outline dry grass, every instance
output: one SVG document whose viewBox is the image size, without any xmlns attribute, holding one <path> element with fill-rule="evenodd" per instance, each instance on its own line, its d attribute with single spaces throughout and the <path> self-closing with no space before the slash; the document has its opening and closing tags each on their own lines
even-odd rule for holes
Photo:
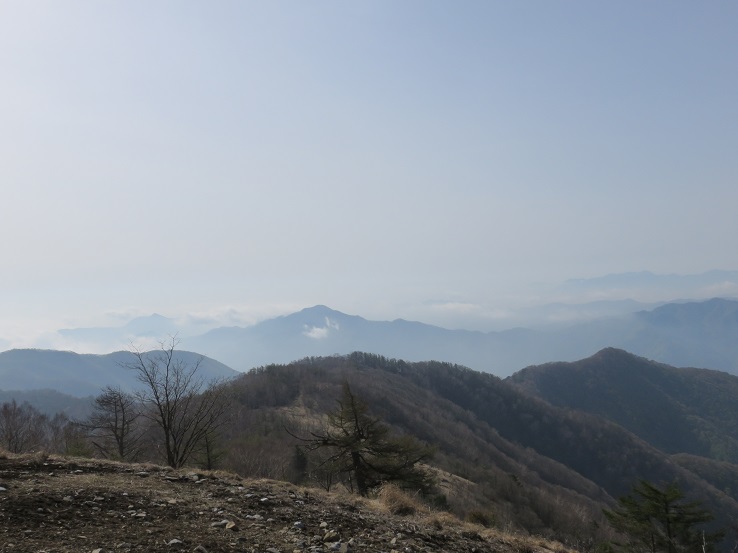
<svg viewBox="0 0 738 553">
<path fill-rule="evenodd" d="M 382 508 L 393 515 L 404 516 L 410 516 L 429 511 L 429 509 L 415 496 L 409 494 L 394 484 L 387 483 L 382 486 L 377 494 L 377 498 Z"/>
<path fill-rule="evenodd" d="M 568 548 L 559 542 L 549 540 L 541 537 L 507 532 L 496 529 L 480 529 L 479 534 L 491 543 L 498 543 L 505 546 L 504 549 L 513 550 L 522 553 L 577 553 L 576 550 Z"/>
<path fill-rule="evenodd" d="M 459 528 L 465 524 L 457 517 L 445 511 L 441 511 L 439 512 L 432 512 L 421 519 L 422 523 L 427 524 L 437 530 L 441 530 L 449 528 Z"/>
<path fill-rule="evenodd" d="M 465 519 L 467 522 L 480 525 L 489 528 L 497 525 L 497 518 L 495 513 L 488 509 L 474 509 L 467 512 Z"/>
<path fill-rule="evenodd" d="M 491 544 L 498 544 L 500 551 L 519 553 L 575 553 L 563 545 L 540 537 L 512 533 L 496 528 L 484 527 L 491 512 L 478 513 L 486 516 L 476 516 L 471 510 L 469 520 L 463 521 L 446 511 L 434 511 L 417 497 L 392 484 L 385 484 L 372 500 L 340 489 L 330 492 L 317 488 L 309 488 L 279 481 L 246 479 L 232 473 L 220 470 L 212 471 L 200 470 L 189 467 L 177 470 L 149 463 L 131 464 L 108 460 L 58 457 L 40 453 L 17 455 L 0 449 L 0 459 L 24 461 L 39 466 L 46 462 L 70 462 L 69 468 L 87 469 L 74 476 L 74 486 L 109 492 L 114 495 L 122 489 L 140 498 L 154 497 L 158 501 L 179 504 L 207 502 L 207 498 L 200 493 L 180 494 L 187 488 L 169 487 L 152 489 L 152 483 L 160 481 L 138 476 L 137 471 L 154 472 L 166 471 L 173 475 L 183 475 L 194 472 L 207 479 L 211 478 L 227 481 L 240 481 L 282 492 L 297 491 L 327 504 L 339 507 L 339 511 L 358 511 L 384 513 L 411 518 L 413 522 L 444 533 L 448 532 L 462 536 L 479 536 Z M 48 484 L 58 486 L 60 482 L 52 478 Z M 43 492 L 47 487 L 40 484 L 39 489 Z"/>
</svg>

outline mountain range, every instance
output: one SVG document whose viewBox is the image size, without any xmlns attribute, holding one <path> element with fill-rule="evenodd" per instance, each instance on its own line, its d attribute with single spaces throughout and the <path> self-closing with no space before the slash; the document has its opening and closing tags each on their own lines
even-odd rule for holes
<svg viewBox="0 0 738 553">
<path fill-rule="evenodd" d="M 703 301 L 670 302 L 649 310 L 599 317 L 583 322 L 553 324 L 537 328 L 519 328 L 490 332 L 450 329 L 407 320 L 375 321 L 337 311 L 321 305 L 247 326 L 218 327 L 201 334 L 180 337 L 183 346 L 240 371 L 271 363 L 285 363 L 305 357 L 347 354 L 354 351 L 364 351 L 411 361 L 434 360 L 455 363 L 504 377 L 527 366 L 554 361 L 572 361 L 586 357 L 606 347 L 614 347 L 670 365 L 717 369 L 736 374 L 738 370 L 738 300 L 715 298 Z M 151 343 L 179 333 L 174 321 L 157 314 L 134 319 L 123 327 L 67 329 L 59 332 L 78 343 Z M 24 384 L 24 389 L 34 386 L 30 376 L 15 380 Z M 66 367 L 69 361 L 66 357 L 54 364 Z M 89 363 L 89 357 L 79 362 L 82 367 Z M 632 309 L 642 304 L 630 303 Z M 0 371 L 4 361 L 0 355 Z"/>
<path fill-rule="evenodd" d="M 513 329 L 495 332 L 452 330 L 400 319 L 392 321 L 371 321 L 319 306 L 245 327 L 219 328 L 188 340 L 188 346 L 239 370 L 270 363 L 284 363 L 304 357 L 365 351 L 412 361 L 431 359 L 455 363 L 504 377 L 526 366 L 555 360 L 572 361 L 586 357 L 605 347 L 615 347 L 671 365 L 712 368 L 735 373 L 738 369 L 738 300 L 714 299 L 700 302 L 670 303 L 651 310 L 568 325 L 559 325 L 541 329 Z"/>
<path fill-rule="evenodd" d="M 309 358 L 284 365 L 270 365 L 237 378 L 232 385 L 239 402 L 239 429 L 228 436 L 228 451 L 235 453 L 233 469 L 273 478 L 288 475 L 294 445 L 284 427 L 306 434 L 334 404 L 344 381 L 371 406 L 372 412 L 401 432 L 410 434 L 438 448 L 434 465 L 468 481 L 464 491 L 450 490 L 446 496 L 452 508 L 463 513 L 487 505 L 502 524 L 507 520 L 529 532 L 552 532 L 559 538 L 595 531 L 596 526 L 605 524 L 601 510 L 629 491 L 640 478 L 659 483 L 677 482 L 689 497 L 703 501 L 725 527 L 738 517 L 738 451 L 733 447 L 738 437 L 738 377 L 714 371 L 682 369 L 652 362 L 620 350 L 607 349 L 581 361 L 531 367 L 506 380 L 456 365 L 436 362 L 413 363 L 362 353 L 340 356 Z M 592 404 L 599 402 L 614 407 L 598 411 L 571 407 L 566 385 L 532 387 L 541 374 L 556 382 L 592 381 L 592 387 L 580 386 L 593 396 Z M 704 394 L 716 385 L 724 389 L 711 406 L 711 396 Z M 644 381 L 652 384 L 622 395 L 621 389 Z M 666 411 L 649 418 L 649 408 L 662 409 Z"/>
<path fill-rule="evenodd" d="M 103 355 L 79 354 L 72 352 L 50 350 L 19 349 L 0 352 L 0 390 L 11 391 L 50 390 L 77 397 L 96 396 L 104 386 L 120 387 L 124 390 L 130 391 L 139 387 L 135 372 L 125 367 L 134 361 L 132 352 L 122 351 Z M 235 377 L 236 372 L 219 362 L 192 352 L 175 351 L 175 359 L 192 366 L 201 359 L 200 369 L 202 377 L 207 380 Z"/>
<path fill-rule="evenodd" d="M 607 348 L 581 360 L 530 366 L 505 379 L 454 364 L 434 361 L 410 362 L 368 353 L 308 357 L 286 364 L 270 364 L 240 375 L 209 359 L 202 362 L 209 375 L 229 376 L 233 402 L 232 423 L 222 431 L 223 467 L 246 475 L 282 479 L 294 478 L 295 439 L 285 429 L 296 435 L 309 434 L 335 404 L 343 382 L 350 382 L 353 390 L 368 402 L 373 412 L 393 428 L 438 447 L 433 464 L 442 471 L 440 501 L 462 516 L 484 509 L 497 524 L 571 541 L 597 534 L 604 521 L 601 512 L 641 478 L 662 483 L 676 481 L 689 496 L 704 502 L 724 527 L 738 516 L 738 377 L 720 371 L 672 367 L 614 348 Z M 0 381 L 4 384 L 14 378 L 33 378 L 32 385 L 69 392 L 68 383 L 126 384 L 126 351 L 106 356 L 81 356 L 73 353 L 16 350 L 0 354 Z M 26 392 L 15 399 L 33 401 L 33 393 Z M 197 354 L 185 352 L 183 359 L 193 362 Z M 65 363 L 58 367 L 56 354 L 64 354 Z M 316 330 L 302 326 L 306 339 Z M 39 393 L 57 402 L 59 394 Z"/>
</svg>

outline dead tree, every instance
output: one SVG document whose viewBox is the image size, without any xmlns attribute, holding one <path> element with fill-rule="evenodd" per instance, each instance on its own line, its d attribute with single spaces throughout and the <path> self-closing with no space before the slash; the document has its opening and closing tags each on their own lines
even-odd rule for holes
<svg viewBox="0 0 738 553">
<path fill-rule="evenodd" d="M 128 461 L 136 461 L 140 455 L 142 448 L 143 429 L 140 424 L 141 412 L 140 404 L 133 395 L 124 391 L 119 387 L 108 387 L 103 388 L 102 393 L 95 398 L 94 410 L 91 416 L 84 422 L 80 423 L 89 433 L 90 441 L 104 457 Z"/>
<path fill-rule="evenodd" d="M 19 405 L 14 399 L 10 402 L 6 402 L 0 406 L 0 446 L 13 453 L 20 453 L 32 451 L 43 447 L 48 416 L 42 414 L 29 404 L 25 402 Z"/>
<path fill-rule="evenodd" d="M 142 415 L 159 427 L 164 458 L 170 467 L 179 468 L 186 464 L 195 451 L 201 446 L 206 437 L 213 436 L 226 421 L 229 404 L 226 388 L 221 381 L 214 380 L 206 383 L 200 372 L 202 357 L 190 364 L 174 350 L 179 343 L 175 336 L 167 342 L 161 342 L 159 350 L 146 352 L 133 348 L 131 352 L 134 358 L 132 362 L 125 364 L 127 368 L 136 372 L 137 379 L 143 384 L 143 388 L 135 394 L 143 406 Z"/>
</svg>

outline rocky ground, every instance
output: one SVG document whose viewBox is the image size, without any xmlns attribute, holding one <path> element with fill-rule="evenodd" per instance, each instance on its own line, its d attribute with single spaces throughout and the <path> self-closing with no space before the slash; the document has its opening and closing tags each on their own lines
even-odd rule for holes
<svg viewBox="0 0 738 553">
<path fill-rule="evenodd" d="M 280 482 L 245 480 L 229 474 L 180 471 L 149 465 L 130 465 L 89 460 L 7 456 L 0 459 L 0 552 L 79 552 L 96 553 L 119 552 L 258 552 L 262 553 L 379 552 L 393 553 L 446 551 L 451 552 L 564 552 L 563 547 L 539 540 L 509 536 L 455 521 L 449 515 L 428 513 L 402 517 L 389 514 L 379 502 L 343 495 L 333 495 Z"/>
</svg>

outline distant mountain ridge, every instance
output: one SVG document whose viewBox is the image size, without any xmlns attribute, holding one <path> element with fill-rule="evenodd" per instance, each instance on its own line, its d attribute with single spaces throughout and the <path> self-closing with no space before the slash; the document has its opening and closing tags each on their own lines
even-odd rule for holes
<svg viewBox="0 0 738 553">
<path fill-rule="evenodd" d="M 126 344 L 136 343 L 144 339 L 157 341 L 179 333 L 178 325 L 171 319 L 155 313 L 149 316 L 133 318 L 122 326 L 110 327 L 99 327 L 64 329 L 59 330 L 58 334 L 63 338 L 76 344 L 96 344 L 114 349 L 119 348 L 122 341 Z"/>
<path fill-rule="evenodd" d="M 646 359 L 618 349 L 607 348 L 588 358 L 569 363 L 557 362 L 524 368 L 506 380 L 554 405 L 594 414 L 615 422 L 668 454 L 684 453 L 738 464 L 738 377 L 722 372 L 708 369 L 678 368 Z"/>
<path fill-rule="evenodd" d="M 184 348 L 206 355 L 240 371 L 273 363 L 284 363 L 310 356 L 344 355 L 358 350 L 410 361 L 436 360 L 458 364 L 505 377 L 527 366 L 554 361 L 572 361 L 585 358 L 604 348 L 616 347 L 672 366 L 710 368 L 738 374 L 738 300 L 714 298 L 706 301 L 675 302 L 623 315 L 601 317 L 586 321 L 535 328 L 520 328 L 491 332 L 452 330 L 409 320 L 375 321 L 344 313 L 319 305 L 247 326 L 219 327 L 199 335 L 180 337 Z M 176 333 L 174 321 L 158 315 L 135 319 L 121 328 L 81 329 L 63 331 L 83 342 L 99 335 L 111 340 L 121 329 L 151 342 Z"/>
<path fill-rule="evenodd" d="M 666 304 L 650 311 L 640 311 L 627 316 L 608 317 L 587 322 L 534 330 L 521 328 L 489 333 L 463 330 L 450 330 L 422 323 L 399 319 L 392 321 L 372 321 L 339 312 L 320 305 L 292 314 L 265 321 L 250 327 L 219 328 L 189 340 L 187 345 L 240 370 L 271 363 L 285 363 L 299 358 L 365 351 L 416 362 L 431 359 L 455 363 L 505 377 L 526 366 L 557 360 L 570 361 L 586 357 L 603 348 L 612 346 L 676 366 L 698 366 L 738 373 L 738 300 L 714 299 L 708 301 Z"/>
<path fill-rule="evenodd" d="M 129 391 L 140 387 L 134 371 L 126 369 L 124 365 L 133 361 L 131 352 L 122 351 L 104 355 L 80 354 L 72 352 L 49 350 L 18 349 L 0 352 L 0 389 L 5 391 L 50 389 L 77 397 L 97 395 L 104 386 L 118 386 Z M 208 380 L 214 378 L 229 378 L 235 376 L 236 372 L 223 364 L 207 357 L 203 357 L 201 367 L 203 377 Z M 193 365 L 201 356 L 195 352 L 177 351 L 176 358 Z"/>
</svg>

